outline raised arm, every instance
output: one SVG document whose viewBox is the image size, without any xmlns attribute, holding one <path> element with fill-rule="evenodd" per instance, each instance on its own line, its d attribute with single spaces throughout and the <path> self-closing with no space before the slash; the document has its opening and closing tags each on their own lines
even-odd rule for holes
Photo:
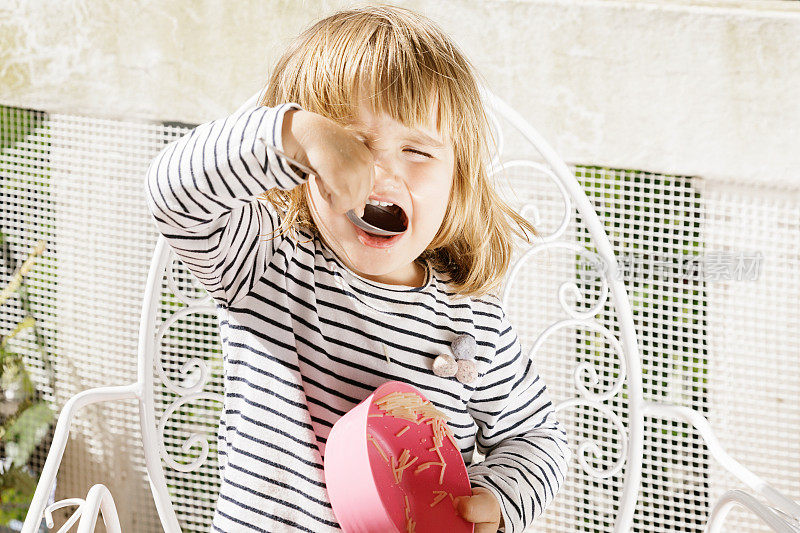
<svg viewBox="0 0 800 533">
<path fill-rule="evenodd" d="M 556 418 L 547 388 L 535 369 L 533 362 L 522 352 L 518 338 L 504 313 L 500 321 L 498 341 L 491 366 L 478 384 L 467 406 L 478 426 L 477 445 L 478 451 L 486 456 L 482 462 L 468 466 L 469 477 L 472 485 L 486 488 L 494 494 L 500 503 L 505 532 L 520 533 L 542 514 L 562 485 L 567 471 L 571 453 L 567 445 L 566 434 Z"/>
<path fill-rule="evenodd" d="M 278 214 L 268 202 L 256 200 L 259 195 L 270 188 L 292 189 L 308 178 L 294 171 L 285 160 L 266 148 L 260 137 L 284 151 L 284 118 L 295 109 L 300 109 L 297 104 L 288 103 L 273 107 L 246 106 L 229 117 L 201 124 L 181 138 L 167 145 L 152 161 L 146 175 L 146 195 L 148 206 L 159 230 L 186 266 L 221 305 L 228 306 L 249 292 L 258 278 L 263 275 L 281 237 L 272 234 L 279 224 Z"/>
</svg>

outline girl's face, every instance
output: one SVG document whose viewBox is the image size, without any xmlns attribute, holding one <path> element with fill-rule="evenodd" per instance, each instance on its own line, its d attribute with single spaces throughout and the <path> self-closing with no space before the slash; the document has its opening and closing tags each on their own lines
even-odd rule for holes
<svg viewBox="0 0 800 533">
<path fill-rule="evenodd" d="M 378 282 L 397 285 L 420 286 L 424 281 L 425 270 L 414 261 L 430 244 L 442 224 L 453 181 L 454 169 L 454 152 L 451 140 L 435 130 L 435 116 L 430 112 L 427 126 L 418 130 L 409 128 L 386 115 L 374 115 L 365 104 L 361 104 L 355 121 L 347 125 L 371 150 L 375 163 L 375 179 L 371 199 L 394 203 L 402 208 L 407 218 L 407 228 L 404 233 L 389 240 L 371 238 L 350 222 L 346 215 L 335 213 L 321 195 L 313 177 L 308 182 L 308 198 L 311 215 L 325 242 L 348 268 L 365 278 Z"/>
</svg>

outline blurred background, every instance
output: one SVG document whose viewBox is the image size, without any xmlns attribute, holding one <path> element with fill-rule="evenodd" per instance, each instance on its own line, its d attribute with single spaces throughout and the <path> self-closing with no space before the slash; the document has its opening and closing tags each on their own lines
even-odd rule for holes
<svg viewBox="0 0 800 533">
<path fill-rule="evenodd" d="M 631 268 L 627 274 L 642 354 L 646 398 L 667 400 L 693 407 L 708 417 L 727 451 L 795 499 L 800 499 L 800 126 L 800 1 L 419 0 L 390 2 L 428 15 L 449 33 L 474 64 L 487 86 L 533 124 L 572 168 L 601 217 L 618 254 Z M 340 8 L 363 4 L 343 1 L 246 1 L 65 0 L 57 3 L 31 0 L 0 3 L 0 314 L 1 528 L 18 530 L 49 444 L 56 413 L 71 395 L 91 387 L 128 384 L 136 379 L 138 322 L 147 270 L 157 235 L 143 200 L 144 172 L 157 151 L 198 124 L 230 114 L 262 86 L 281 51 L 307 25 Z M 116 498 L 124 531 L 160 531 L 144 468 L 134 401 L 84 410 L 72 432 L 58 480 L 55 498 L 83 497 L 94 482 L 107 484 Z M 699 531 L 717 495 L 730 481 L 686 429 L 650 421 L 643 486 L 635 518 L 636 531 Z M 187 531 L 205 531 L 211 515 L 198 502 L 214 502 L 214 468 L 203 474 L 175 474 L 168 478 Z M 220 359 L 213 316 L 187 324 L 170 339 L 184 350 Z M 555 508 L 541 531 L 608 531 L 609 518 L 600 511 L 577 511 L 577 522 Z M 766 531 L 756 520 L 734 513 L 729 521 L 739 531 Z M 168 447 L 180 448 L 186 427 L 169 432 Z M 522 343 L 530 347 L 536 335 L 520 325 Z M 686 275 L 700 263 L 703 275 Z"/>
</svg>

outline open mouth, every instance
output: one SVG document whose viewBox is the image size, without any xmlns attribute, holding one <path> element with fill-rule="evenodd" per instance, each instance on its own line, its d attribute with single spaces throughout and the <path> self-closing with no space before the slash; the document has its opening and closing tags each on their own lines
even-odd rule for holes
<svg viewBox="0 0 800 533">
<path fill-rule="evenodd" d="M 403 209 L 393 203 L 387 206 L 366 203 L 364 213 L 362 219 L 369 224 L 378 228 L 389 231 L 404 232 L 408 226 L 408 219 Z"/>
</svg>

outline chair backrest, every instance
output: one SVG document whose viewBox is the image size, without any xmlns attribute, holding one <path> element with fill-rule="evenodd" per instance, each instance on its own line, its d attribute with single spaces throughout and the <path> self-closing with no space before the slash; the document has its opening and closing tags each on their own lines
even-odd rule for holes
<svg viewBox="0 0 800 533">
<path fill-rule="evenodd" d="M 574 458 L 564 486 L 537 526 L 538 531 L 562 531 L 619 532 L 631 530 L 641 480 L 644 433 L 642 374 L 632 311 L 619 266 L 604 228 L 577 178 L 551 147 L 523 117 L 487 90 L 483 96 L 494 122 L 499 155 L 493 166 L 497 189 L 515 209 L 533 223 L 539 233 L 534 243 L 519 250 L 505 281 L 502 294 L 503 306 L 520 335 L 520 340 L 550 389 L 561 421 L 565 423 Z"/>
<path fill-rule="evenodd" d="M 493 165 L 496 186 L 505 199 L 533 222 L 540 234 L 532 245 L 518 251 L 501 293 L 506 311 L 550 390 L 569 435 L 575 459 L 562 489 L 536 528 L 542 531 L 622 532 L 630 530 L 641 477 L 643 440 L 642 383 L 632 312 L 607 235 L 594 210 L 573 173 L 529 123 L 492 93 L 482 92 L 499 143 Z M 156 504 L 165 531 L 208 531 L 219 482 L 216 457 L 216 422 L 223 403 L 221 380 L 221 355 L 214 302 L 193 280 L 161 236 L 152 261 L 142 313 L 139 347 L 139 382 L 142 387 L 141 422 L 147 467 Z"/>
<path fill-rule="evenodd" d="M 219 484 L 215 434 L 223 401 L 222 388 L 222 359 L 215 305 L 209 294 L 200 287 L 170 248 L 163 236 L 159 236 L 149 273 L 140 323 L 138 382 L 142 385 L 140 419 L 146 465 L 157 510 L 165 531 L 169 533 L 181 531 L 208 531 L 210 525 Z"/>
</svg>

